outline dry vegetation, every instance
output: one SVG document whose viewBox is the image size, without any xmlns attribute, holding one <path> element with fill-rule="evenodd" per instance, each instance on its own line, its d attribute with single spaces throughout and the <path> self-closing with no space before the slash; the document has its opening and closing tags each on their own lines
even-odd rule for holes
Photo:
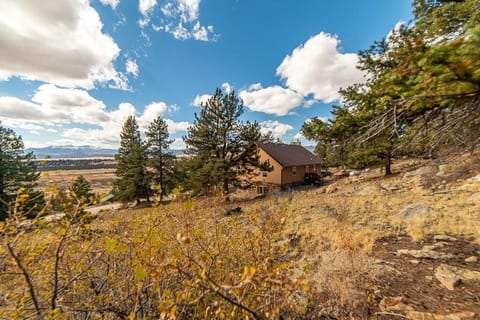
<svg viewBox="0 0 480 320">
<path fill-rule="evenodd" d="M 44 190 L 48 188 L 49 185 L 53 185 L 57 187 L 62 187 L 66 188 L 72 181 L 80 175 L 82 175 L 91 183 L 92 191 L 99 194 L 106 194 L 110 192 L 112 188 L 112 183 L 115 178 L 115 174 L 114 173 L 115 169 L 102 168 L 100 169 L 89 169 L 67 170 L 63 170 L 43 171 L 40 176 L 38 183 L 40 188 Z"/>
<path fill-rule="evenodd" d="M 439 267 L 446 264 L 476 272 L 480 270 L 479 261 L 464 262 L 472 256 L 480 256 L 480 160 L 477 154 L 460 156 L 445 163 L 432 160 L 399 162 L 394 177 L 384 178 L 378 170 L 332 182 L 326 187 L 276 195 L 260 200 L 234 204 L 242 207 L 241 213 L 225 216 L 226 206 L 217 199 L 205 198 L 190 200 L 178 196 L 172 203 L 153 208 L 131 209 L 101 213 L 89 223 L 72 223 L 75 219 L 46 223 L 40 220 L 27 230 L 12 220 L 3 226 L 0 269 L 0 319 L 21 319 L 38 317 L 64 319 L 390 319 L 474 319 L 480 312 L 480 282 L 457 283 L 450 291 L 434 277 Z M 427 257 L 411 256 L 422 251 Z M 440 257 L 427 256 L 433 252 Z"/>
</svg>

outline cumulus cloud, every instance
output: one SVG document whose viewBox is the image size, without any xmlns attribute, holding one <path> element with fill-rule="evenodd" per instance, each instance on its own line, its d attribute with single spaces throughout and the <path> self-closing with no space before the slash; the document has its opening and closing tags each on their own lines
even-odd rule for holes
<svg viewBox="0 0 480 320">
<path fill-rule="evenodd" d="M 338 91 L 340 88 L 348 86 L 355 83 L 363 82 L 364 73 L 356 68 L 358 60 L 357 54 L 351 53 L 341 53 L 338 48 L 340 43 L 337 37 L 326 33 L 321 32 L 311 38 L 303 44 L 295 49 L 290 55 L 287 55 L 276 71 L 277 75 L 281 77 L 287 87 L 305 96 L 312 95 L 317 100 L 329 103 L 340 98 Z"/>
<path fill-rule="evenodd" d="M 174 134 L 178 132 L 186 132 L 187 130 L 191 125 L 190 123 L 185 121 L 177 122 L 174 121 L 170 119 L 166 119 L 165 121 L 166 121 L 168 128 L 168 130 L 170 134 Z"/>
<path fill-rule="evenodd" d="M 117 6 L 118 5 L 120 0 L 100 0 L 101 3 L 105 6 L 109 5 L 113 10 L 115 10 Z"/>
<path fill-rule="evenodd" d="M 213 95 L 205 94 L 203 95 L 197 95 L 192 103 L 193 107 L 194 106 L 200 107 L 202 103 L 204 103 L 208 101 L 212 96 Z"/>
<path fill-rule="evenodd" d="M 171 149 L 174 150 L 184 150 L 186 149 L 186 145 L 182 138 L 175 138 L 173 142 L 170 146 Z"/>
<path fill-rule="evenodd" d="M 172 34 L 175 39 L 182 40 L 192 39 L 202 41 L 215 41 L 219 37 L 215 34 L 213 25 L 204 26 L 200 23 L 199 16 L 199 9 L 201 0 L 168 0 L 160 8 L 161 17 L 159 17 L 158 22 L 152 25 L 153 30 L 158 31 L 163 31 Z M 139 9 L 143 17 L 139 22 L 140 26 L 143 28 L 149 25 L 152 20 L 153 9 L 157 3 L 155 0 L 140 0 Z"/>
<path fill-rule="evenodd" d="M 75 87 L 92 88 L 98 83 L 107 84 L 115 88 L 128 89 L 127 78 L 116 70 L 113 63 L 119 54 L 120 50 L 118 46 L 110 36 L 102 32 L 103 25 L 97 12 L 90 5 L 90 1 L 78 0 L 63 0 L 47 6 L 43 1 L 0 1 L 0 42 L 2 46 L 0 53 L 0 78 L 4 80 L 14 76 L 30 80 L 38 80 L 68 87 Z"/>
<path fill-rule="evenodd" d="M 267 121 L 260 122 L 261 130 L 262 134 L 272 133 L 273 137 L 281 139 L 287 132 L 294 129 L 291 125 L 278 122 L 278 121 L 267 120 Z"/>
<path fill-rule="evenodd" d="M 119 136 L 123 125 L 128 116 L 136 116 L 141 130 L 145 130 L 153 119 L 170 111 L 176 110 L 176 106 L 169 106 L 163 102 L 153 102 L 146 106 L 143 112 L 138 112 L 136 107 L 130 103 L 120 103 L 116 109 L 108 110 L 103 102 L 94 98 L 86 90 L 76 89 L 60 88 L 50 84 L 46 84 L 39 87 L 29 102 L 15 97 L 0 97 L 0 121 L 9 127 L 27 130 L 32 134 L 57 131 L 57 139 L 48 142 L 48 144 L 62 144 L 83 145 L 87 144 L 99 147 L 117 147 L 119 140 Z M 189 127 L 189 122 L 176 122 L 170 119 L 166 119 L 170 133 L 185 131 Z"/>
<path fill-rule="evenodd" d="M 151 103 L 145 107 L 143 114 L 138 118 L 139 127 L 143 130 L 145 130 L 152 121 L 158 117 L 162 117 L 166 112 L 168 110 L 168 106 L 163 102 L 153 102 Z"/>
<path fill-rule="evenodd" d="M 242 99 L 245 105 L 251 110 L 281 116 L 286 115 L 294 108 L 303 104 L 303 95 L 296 92 L 288 88 L 284 88 L 279 86 L 272 86 L 264 88 L 259 84 L 255 84 L 250 86 L 247 90 L 243 90 L 239 92 L 239 95 Z"/>
</svg>

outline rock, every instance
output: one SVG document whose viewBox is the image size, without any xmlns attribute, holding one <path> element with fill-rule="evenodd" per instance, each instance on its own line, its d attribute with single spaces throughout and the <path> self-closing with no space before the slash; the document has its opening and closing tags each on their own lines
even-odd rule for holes
<svg viewBox="0 0 480 320">
<path fill-rule="evenodd" d="M 457 241 L 457 239 L 453 237 L 446 235 L 435 235 L 434 238 L 434 240 L 439 241 L 443 241 L 452 242 Z"/>
<path fill-rule="evenodd" d="M 409 319 L 416 320 L 465 320 L 472 319 L 476 316 L 474 312 L 467 311 L 455 313 L 444 315 L 415 311 L 408 311 L 407 310 L 406 315 Z"/>
<path fill-rule="evenodd" d="M 431 214 L 433 210 L 429 207 L 423 204 L 411 204 L 402 209 L 397 215 L 403 218 L 407 218 L 419 216 L 423 216 Z"/>
<path fill-rule="evenodd" d="M 379 186 L 382 189 L 389 192 L 393 192 L 402 189 L 402 187 L 398 185 L 394 184 L 384 183 L 380 183 Z"/>
<path fill-rule="evenodd" d="M 475 282 L 480 281 L 480 272 L 471 270 L 464 268 L 457 267 L 444 264 L 442 264 L 436 268 L 435 272 L 435 276 L 441 283 L 445 287 L 450 290 L 454 290 L 456 286 L 462 282 L 469 282 L 473 281 Z"/>
<path fill-rule="evenodd" d="M 409 263 L 415 264 L 413 265 L 417 265 L 421 262 L 418 260 L 413 259 L 409 261 L 411 262 Z"/>
<path fill-rule="evenodd" d="M 381 311 L 386 312 L 390 312 L 394 311 L 398 312 L 413 311 L 413 307 L 408 304 L 408 300 L 405 297 L 401 296 L 399 297 L 387 297 L 383 298 L 379 304 L 379 307 Z"/>
<path fill-rule="evenodd" d="M 466 257 L 465 262 L 470 263 L 476 263 L 478 260 L 479 259 L 475 256 L 471 256 L 467 258 Z"/>
<path fill-rule="evenodd" d="M 397 255 L 407 255 L 411 256 L 415 258 L 426 259 L 434 259 L 432 260 L 441 259 L 450 259 L 454 257 L 452 254 L 444 253 L 431 250 L 431 246 L 425 246 L 428 248 L 425 248 L 425 247 L 420 250 L 400 249 L 396 251 Z"/>
<path fill-rule="evenodd" d="M 236 207 L 234 208 L 233 208 L 226 210 L 224 214 L 226 215 L 224 216 L 228 216 L 241 213 L 242 212 L 242 208 L 240 207 Z"/>
<path fill-rule="evenodd" d="M 325 193 L 330 194 L 335 193 L 338 189 L 338 187 L 337 186 L 333 184 L 334 185 L 327 186 L 325 189 Z"/>
<path fill-rule="evenodd" d="M 355 193 L 358 195 L 366 196 L 374 194 L 377 191 L 377 187 L 373 186 L 368 186 Z"/>
<path fill-rule="evenodd" d="M 349 172 L 349 176 L 357 176 L 361 174 L 361 171 L 353 170 Z"/>
</svg>

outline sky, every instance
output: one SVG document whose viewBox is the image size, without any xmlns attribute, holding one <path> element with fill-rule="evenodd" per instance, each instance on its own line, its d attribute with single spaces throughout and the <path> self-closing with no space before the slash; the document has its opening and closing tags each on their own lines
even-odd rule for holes
<svg viewBox="0 0 480 320">
<path fill-rule="evenodd" d="M 365 74 L 357 69 L 358 51 L 366 49 L 374 42 L 386 37 L 395 26 L 411 19 L 411 2 L 406 0 L 160 0 L 45 0 L 0 0 L 0 125 L 11 128 L 21 135 L 27 148 L 66 145 L 117 148 L 122 125 L 128 116 L 135 115 L 142 131 L 159 115 L 166 120 L 171 138 L 175 140 L 171 149 L 184 149 L 183 139 L 201 105 L 218 87 L 227 92 L 234 90 L 246 107 L 241 121 L 257 121 L 265 132 L 271 131 L 275 137 L 287 143 L 297 139 L 308 144 L 299 132 L 303 123 L 313 117 L 329 118 L 332 105 L 340 104 L 338 90 L 364 80 Z"/>
</svg>

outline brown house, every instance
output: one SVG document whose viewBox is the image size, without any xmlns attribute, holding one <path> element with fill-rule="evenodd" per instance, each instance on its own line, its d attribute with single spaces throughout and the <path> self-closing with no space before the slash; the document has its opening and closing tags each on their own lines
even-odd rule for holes
<svg viewBox="0 0 480 320">
<path fill-rule="evenodd" d="M 307 178 L 316 177 L 321 171 L 322 160 L 299 144 L 265 143 L 258 144 L 261 162 L 268 161 L 273 170 L 268 172 L 266 171 L 262 172 L 259 181 L 260 188 L 258 192 L 262 193 L 266 192 L 266 189 L 277 188 L 283 189 L 290 186 L 304 183 Z"/>
</svg>

